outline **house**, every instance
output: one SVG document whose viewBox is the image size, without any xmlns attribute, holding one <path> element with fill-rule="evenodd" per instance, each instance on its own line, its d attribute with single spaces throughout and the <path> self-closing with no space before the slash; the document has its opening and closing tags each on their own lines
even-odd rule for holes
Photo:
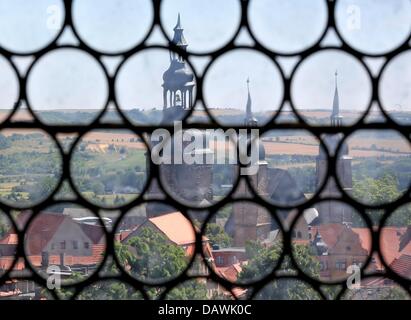
<svg viewBox="0 0 411 320">
<path fill-rule="evenodd" d="M 221 248 L 213 247 L 212 252 L 212 256 L 216 267 L 218 268 L 222 268 L 229 267 L 235 264 L 246 261 L 247 260 L 246 253 L 246 249 L 244 248 L 233 248 L 235 247 L 227 248 Z"/>
<path fill-rule="evenodd" d="M 61 213 L 47 212 L 41 212 L 31 221 L 25 236 L 25 245 L 26 257 L 33 267 L 39 270 L 45 271 L 49 265 L 55 265 L 61 267 L 65 275 L 69 276 L 74 272 L 85 274 L 97 267 L 102 260 L 106 247 L 103 227 L 99 226 L 82 223 L 73 219 L 69 216 Z M 14 262 L 18 237 L 12 230 L 0 240 L 0 272 L 9 270 Z M 4 296 L 14 292 L 14 296 L 11 295 L 6 298 L 12 298 L 17 295 L 20 298 L 34 298 L 38 287 L 34 282 L 25 280 L 13 281 L 0 288 Z M 29 273 L 25 260 L 19 258 L 14 265 L 10 275 L 13 276 L 25 276 Z M 23 212 L 17 218 L 17 224 L 22 227 L 30 216 L 30 212 Z"/>
<path fill-rule="evenodd" d="M 105 240 L 103 227 L 95 225 L 86 224 L 76 221 L 69 216 L 60 213 L 42 212 L 31 222 L 26 235 L 26 253 L 31 263 L 37 267 L 55 264 L 59 259 L 59 264 L 71 266 L 81 271 L 96 267 L 103 257 L 102 256 L 105 249 Z"/>
<path fill-rule="evenodd" d="M 69 216 L 60 213 L 46 212 L 42 212 L 35 217 L 31 222 L 25 237 L 25 244 L 26 256 L 34 267 L 44 268 L 52 264 L 70 266 L 83 272 L 85 269 L 94 268 L 102 259 L 102 255 L 105 249 L 105 243 L 103 227 L 94 225 L 84 224 L 74 220 Z M 13 261 L 17 242 L 17 234 L 11 232 L 0 240 L 0 249 L 2 254 L 0 257 L 0 268 L 4 270 Z M 25 269 L 24 263 L 19 263 L 14 266 L 15 271 L 21 271 Z"/>
<path fill-rule="evenodd" d="M 314 252 L 320 263 L 320 275 L 322 279 L 331 280 L 341 279 L 347 277 L 347 268 L 351 265 L 358 265 L 360 268 L 368 258 L 371 247 L 363 247 L 371 244 L 371 236 L 368 231 L 368 241 L 361 240 L 359 234 L 346 224 L 333 223 L 331 224 L 323 224 L 311 227 L 311 240 L 310 244 Z"/>
</svg>

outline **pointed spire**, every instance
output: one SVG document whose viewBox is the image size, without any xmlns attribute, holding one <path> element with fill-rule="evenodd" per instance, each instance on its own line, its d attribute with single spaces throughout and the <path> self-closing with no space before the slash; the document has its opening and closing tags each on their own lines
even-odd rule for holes
<svg viewBox="0 0 411 320">
<path fill-rule="evenodd" d="M 336 69 L 335 76 L 335 89 L 333 101 L 333 107 L 331 117 L 331 124 L 334 126 L 340 126 L 342 121 L 342 117 L 340 114 L 339 100 L 338 85 L 338 72 Z"/>
<path fill-rule="evenodd" d="M 174 30 L 178 29 L 182 29 L 181 24 L 181 20 L 180 13 L 178 13 L 178 17 L 176 27 L 175 25 Z"/>
<path fill-rule="evenodd" d="M 174 34 L 172 42 L 177 46 L 183 50 L 187 50 L 186 49 L 188 45 L 184 37 L 183 32 L 184 30 L 181 25 L 181 20 L 180 13 L 178 13 L 177 23 L 175 27 L 174 28 Z"/>
<path fill-rule="evenodd" d="M 250 93 L 250 89 L 249 85 L 250 81 L 248 77 L 247 80 L 247 86 L 248 94 L 246 108 L 246 115 L 247 119 L 251 118 L 252 116 L 252 112 L 251 108 L 252 106 L 252 102 Z"/>
<path fill-rule="evenodd" d="M 333 109 L 332 116 L 338 116 L 339 114 L 339 103 L 338 86 L 338 71 L 336 71 L 335 74 L 335 90 L 333 102 Z"/>
<path fill-rule="evenodd" d="M 257 125 L 257 119 L 253 117 L 252 110 L 252 101 L 250 91 L 250 85 L 249 87 L 250 81 L 248 77 L 246 83 L 247 83 L 247 87 L 248 93 L 246 108 L 246 113 L 245 124 L 248 125 L 254 126 Z"/>
</svg>

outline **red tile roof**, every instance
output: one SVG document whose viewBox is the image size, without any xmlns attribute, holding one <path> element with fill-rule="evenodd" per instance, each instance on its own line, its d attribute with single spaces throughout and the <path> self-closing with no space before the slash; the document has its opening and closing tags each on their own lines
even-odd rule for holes
<svg viewBox="0 0 411 320">
<path fill-rule="evenodd" d="M 178 245 L 185 245 L 195 243 L 195 234 L 193 226 L 189 220 L 180 212 L 173 212 L 171 213 L 148 219 L 154 225 L 173 242 Z"/>
<path fill-rule="evenodd" d="M 404 242 L 400 251 L 400 245 L 402 237 L 407 233 L 407 228 L 403 227 L 384 227 L 381 232 L 380 241 L 381 252 L 384 258 L 385 262 L 389 265 L 396 259 L 400 257 L 403 254 L 411 255 L 411 242 L 407 242 L 406 246 Z"/>
<path fill-rule="evenodd" d="M 371 235 L 370 230 L 369 228 L 352 228 L 352 231 L 358 235 L 360 240 L 361 245 L 364 249 L 368 250 L 367 251 L 369 255 L 371 249 L 372 243 L 372 239 Z"/>
<path fill-rule="evenodd" d="M 44 248 L 50 241 L 64 222 L 68 222 L 79 225 L 86 236 L 95 244 L 100 243 L 104 236 L 104 231 L 102 226 L 98 226 L 85 224 L 75 221 L 69 216 L 58 213 L 45 213 L 43 212 L 35 218 L 31 222 L 26 235 L 27 239 L 27 250 L 30 255 L 40 255 Z"/>
<path fill-rule="evenodd" d="M 232 292 L 236 298 L 240 298 L 244 296 L 246 294 L 247 290 L 248 289 L 244 289 L 239 287 L 234 287 L 232 290 Z"/>
<path fill-rule="evenodd" d="M 4 257 L 0 257 L 0 270 L 8 270 L 11 266 L 14 260 L 14 257 L 6 256 L 2 256 Z"/>
<path fill-rule="evenodd" d="M 49 242 L 53 237 L 57 231 L 59 227 L 67 217 L 60 214 L 56 214 L 42 213 L 32 220 L 26 235 L 27 239 L 27 250 L 29 254 L 34 255 L 40 255 L 44 248 Z"/>
<path fill-rule="evenodd" d="M 411 255 L 403 254 L 398 258 L 394 259 L 394 261 L 390 264 L 390 268 L 399 275 L 406 278 L 411 278 Z"/>
<path fill-rule="evenodd" d="M 118 233 L 115 234 L 115 241 L 122 242 L 136 229 L 134 227 L 132 230 L 128 230 L 122 231 Z"/>
<path fill-rule="evenodd" d="M 104 227 L 100 225 L 92 225 L 88 224 L 80 223 L 80 226 L 85 234 L 91 239 L 94 244 L 96 244 L 100 243 L 103 239 L 105 235 L 104 231 Z"/>
<path fill-rule="evenodd" d="M 105 244 L 93 244 L 91 248 L 93 253 L 89 256 L 79 256 L 65 255 L 64 261 L 65 265 L 70 266 L 78 265 L 85 266 L 92 266 L 98 264 L 102 261 L 106 248 Z M 7 270 L 11 267 L 14 257 L 0 257 L 0 270 Z M 40 267 L 42 260 L 42 255 L 30 255 L 26 257 L 34 267 Z M 49 255 L 49 265 L 60 265 L 60 255 Z M 17 271 L 24 270 L 26 266 L 23 259 L 19 259 L 15 265 L 13 270 Z"/>
<path fill-rule="evenodd" d="M 332 223 L 330 224 L 324 224 L 312 227 L 312 233 L 314 236 L 318 232 L 321 236 L 323 240 L 331 251 L 336 250 L 343 250 L 339 253 L 346 253 L 345 248 L 339 248 L 339 245 L 343 242 L 351 243 L 355 245 L 351 249 L 352 254 L 361 254 L 368 255 L 371 248 L 371 235 L 370 231 L 366 228 L 350 228 L 343 224 Z"/>
<path fill-rule="evenodd" d="M 143 224 L 138 225 L 131 230 L 121 232 L 115 235 L 115 240 L 123 242 L 127 242 L 140 227 L 145 227 L 147 223 L 150 223 L 172 242 L 179 246 L 183 246 L 187 256 L 192 256 L 195 252 L 195 232 L 192 223 L 179 211 L 147 219 Z M 211 256 L 211 248 L 208 242 L 209 238 L 203 236 L 203 248 L 206 256 Z M 196 231 L 198 229 L 194 227 Z"/>
<path fill-rule="evenodd" d="M 241 273 L 242 269 L 240 262 L 226 267 L 217 267 L 215 268 L 215 272 L 223 278 L 231 282 L 236 282 L 240 273 Z"/>
<path fill-rule="evenodd" d="M 77 265 L 86 266 L 92 266 L 98 264 L 102 261 L 105 250 L 105 245 L 99 244 L 92 246 L 92 255 L 88 256 L 79 256 L 65 255 L 64 260 L 64 264 L 67 266 L 73 266 Z M 29 255 L 28 259 L 33 266 L 37 267 L 41 266 L 42 259 L 41 255 Z M 60 265 L 61 263 L 59 255 L 49 255 L 49 265 Z"/>
<path fill-rule="evenodd" d="M 387 227 L 383 227 L 381 231 L 380 242 L 381 252 L 387 264 L 390 265 L 393 261 L 397 259 L 404 254 L 411 255 L 411 226 L 405 227 L 396 227 L 391 226 Z M 368 234 L 369 234 L 369 228 L 353 228 L 352 230 L 359 235 L 363 248 L 371 248 L 371 239 Z M 378 270 L 383 270 L 383 266 L 377 254 L 374 254 L 373 257 L 375 261 L 375 264 Z"/>
</svg>

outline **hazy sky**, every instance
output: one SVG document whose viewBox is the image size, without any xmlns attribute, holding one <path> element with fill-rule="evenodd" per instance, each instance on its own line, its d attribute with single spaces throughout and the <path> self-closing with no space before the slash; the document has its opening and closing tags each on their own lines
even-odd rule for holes
<svg viewBox="0 0 411 320">
<path fill-rule="evenodd" d="M 34 107 L 46 109 L 89 108 L 100 108 L 107 97 L 107 85 L 98 64 L 85 54 L 71 50 L 52 53 L 43 58 L 33 70 L 28 83 L 29 95 Z M 204 89 L 210 106 L 244 108 L 246 101 L 246 79 L 250 76 L 254 110 L 276 109 L 282 96 L 282 85 L 279 70 L 268 58 L 257 52 L 238 50 L 220 57 L 211 68 L 206 78 Z M 150 0 L 76 0 L 73 9 L 73 18 L 80 36 L 93 48 L 113 53 L 128 49 L 142 40 L 151 24 L 152 9 Z M 322 52 L 305 61 L 298 72 L 292 87 L 292 96 L 298 107 L 306 109 L 331 107 L 334 88 L 334 72 L 338 68 L 341 105 L 342 109 L 363 109 L 368 102 L 370 94 L 370 82 L 361 65 L 348 55 L 337 52 Z M 269 49 L 292 54 L 314 43 L 323 32 L 326 21 L 325 0 L 253 0 L 250 5 L 249 18 L 253 32 L 259 41 Z M 404 41 L 411 30 L 411 0 L 339 0 L 336 17 L 339 29 L 345 39 L 357 49 L 374 53 L 381 53 L 394 48 Z M 238 26 L 240 11 L 239 0 L 164 0 L 160 16 L 170 38 L 180 11 L 185 35 L 190 49 L 196 52 L 210 51 L 219 48 L 231 38 Z M 22 52 L 39 49 L 50 41 L 57 33 L 60 25 L 59 12 L 63 8 L 60 0 L 0 0 L 0 46 Z M 126 63 L 120 73 L 116 86 L 120 104 L 125 108 L 149 108 L 162 106 L 161 77 L 169 63 L 167 51 L 154 50 L 133 57 Z M 411 110 L 411 54 L 405 54 L 391 63 L 383 79 L 382 97 L 386 106 Z M 10 108 L 16 96 L 16 80 L 5 59 L 0 56 L 0 108 Z M 287 75 L 296 59 L 280 59 L 281 67 Z M 150 43 L 164 43 L 161 34 L 156 31 L 150 39 Z M 244 44 L 250 42 L 248 35 L 242 33 L 239 41 Z M 327 43 L 336 44 L 336 38 L 331 33 L 327 38 Z M 196 58 L 194 66 L 201 72 L 203 63 Z M 116 59 L 108 59 L 107 65 L 111 68 L 115 67 Z M 67 42 L 73 42 L 72 38 L 68 32 L 62 39 Z M 371 65 L 378 66 L 378 59 Z"/>
</svg>

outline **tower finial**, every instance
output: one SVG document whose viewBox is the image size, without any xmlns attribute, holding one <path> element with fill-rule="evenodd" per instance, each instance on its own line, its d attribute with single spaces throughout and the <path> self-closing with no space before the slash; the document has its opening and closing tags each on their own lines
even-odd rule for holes
<svg viewBox="0 0 411 320">
<path fill-rule="evenodd" d="M 184 29 L 182 28 L 181 23 L 180 13 L 178 13 L 177 23 L 175 27 L 174 28 L 174 35 L 172 41 L 172 43 L 180 49 L 184 51 L 186 51 L 186 49 L 188 45 L 186 40 L 184 37 L 183 33 Z M 182 61 L 185 60 L 181 56 L 175 53 L 170 51 L 171 61 L 175 59 Z"/>
<path fill-rule="evenodd" d="M 335 75 L 335 85 L 337 89 L 338 86 L 338 71 L 336 68 Z"/>
<path fill-rule="evenodd" d="M 335 90 L 333 102 L 333 108 L 331 116 L 331 124 L 334 126 L 340 126 L 342 121 L 342 117 L 340 114 L 339 102 L 338 83 L 338 70 L 336 70 L 335 73 Z"/>
<path fill-rule="evenodd" d="M 174 29 L 174 30 L 177 29 L 181 29 L 181 20 L 180 13 L 178 13 L 177 23 Z"/>
</svg>

